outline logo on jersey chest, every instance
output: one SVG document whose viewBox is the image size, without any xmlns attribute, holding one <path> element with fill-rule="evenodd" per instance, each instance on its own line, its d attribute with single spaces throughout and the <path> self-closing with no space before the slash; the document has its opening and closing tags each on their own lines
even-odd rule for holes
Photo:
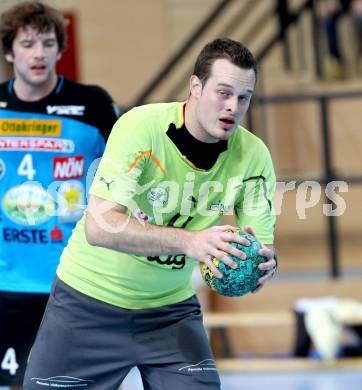
<svg viewBox="0 0 362 390">
<path fill-rule="evenodd" d="M 52 115 L 50 114 L 62 115 L 84 116 L 85 106 L 83 105 L 58 105 L 60 106 L 54 105 L 47 105 L 46 110 L 47 110 L 47 114 Z"/>
<path fill-rule="evenodd" d="M 67 179 L 73 179 L 82 177 L 84 174 L 84 157 L 80 155 L 76 156 L 66 157 L 57 157 L 53 159 L 53 177 L 58 180 Z"/>
<path fill-rule="evenodd" d="M 47 229 L 23 229 L 7 228 L 3 228 L 3 238 L 5 242 L 14 242 L 24 244 L 47 244 L 49 241 L 47 235 Z"/>
<path fill-rule="evenodd" d="M 225 205 L 219 201 L 220 202 L 213 203 L 208 207 L 207 208 L 208 211 L 212 211 L 218 213 L 221 217 L 221 215 L 229 213 L 233 208 L 233 206 L 232 204 L 228 205 Z"/>
<path fill-rule="evenodd" d="M 154 187 L 156 188 L 151 188 L 149 192 L 147 194 L 147 199 L 150 204 L 154 207 L 159 208 L 164 207 L 167 202 L 168 198 L 168 194 L 165 188 L 159 187 Z"/>
<path fill-rule="evenodd" d="M 139 222 L 144 223 L 149 223 L 151 222 L 153 218 L 152 217 L 148 215 L 140 209 L 135 209 L 132 214 Z"/>
<path fill-rule="evenodd" d="M 44 189 L 41 186 L 30 183 L 27 183 L 15 186 L 11 188 L 6 192 L 2 201 L 2 208 L 6 216 L 15 223 L 22 225 L 39 225 L 49 220 L 54 213 L 55 209 L 55 204 L 50 194 Z"/>
<path fill-rule="evenodd" d="M 59 137 L 61 134 L 62 123 L 61 120 L 35 119 L 13 119 L 0 119 L 0 135 L 11 136 L 38 136 Z"/>
<path fill-rule="evenodd" d="M 26 228 L 22 229 L 18 228 L 10 228 L 6 227 L 2 229 L 2 237 L 5 242 L 13 242 L 21 244 L 45 244 L 57 242 L 62 242 L 64 234 L 62 230 L 56 225 L 49 231 L 45 229 L 32 229 Z"/>
<path fill-rule="evenodd" d="M 74 180 L 69 180 L 62 183 L 60 187 L 57 192 L 58 214 L 58 221 L 62 223 L 66 223 L 73 222 L 79 220 L 83 213 L 85 206 L 85 190 L 83 185 L 80 181 Z"/>
<path fill-rule="evenodd" d="M 73 153 L 75 148 L 73 140 L 57 138 L 53 139 L 49 138 L 31 137 L 0 137 L 0 150 L 9 151 L 20 151 L 27 150 L 48 152 L 69 153 Z"/>
</svg>

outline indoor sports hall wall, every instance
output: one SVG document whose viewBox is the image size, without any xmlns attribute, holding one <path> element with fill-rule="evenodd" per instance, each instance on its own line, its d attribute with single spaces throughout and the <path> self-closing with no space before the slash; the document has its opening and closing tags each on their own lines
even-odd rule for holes
<svg viewBox="0 0 362 390">
<path fill-rule="evenodd" d="M 80 71 L 80 81 L 87 83 L 96 83 L 105 87 L 119 104 L 127 106 L 131 103 L 150 80 L 168 60 L 170 56 L 213 8 L 218 0 L 101 0 L 45 0 L 45 2 L 63 11 L 74 13 L 76 23 L 76 37 L 78 41 L 78 56 Z M 0 12 L 17 2 L 17 0 L 0 0 Z M 0 77 L 4 79 L 4 69 L 1 70 Z"/>
</svg>

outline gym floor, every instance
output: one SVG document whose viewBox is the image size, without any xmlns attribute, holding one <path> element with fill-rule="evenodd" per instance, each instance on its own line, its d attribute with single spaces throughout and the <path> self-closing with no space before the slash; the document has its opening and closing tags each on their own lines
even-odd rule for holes
<svg viewBox="0 0 362 390">
<path fill-rule="evenodd" d="M 262 389 L 275 390 L 362 390 L 362 366 L 360 370 L 348 370 L 335 372 L 331 371 L 326 371 L 320 372 L 312 371 L 281 373 L 232 373 L 221 373 L 222 390 L 240 390 L 244 389 L 251 390 L 258 390 Z M 132 370 L 122 386 L 122 390 L 143 390 L 143 388 L 139 374 L 136 370 Z"/>
</svg>

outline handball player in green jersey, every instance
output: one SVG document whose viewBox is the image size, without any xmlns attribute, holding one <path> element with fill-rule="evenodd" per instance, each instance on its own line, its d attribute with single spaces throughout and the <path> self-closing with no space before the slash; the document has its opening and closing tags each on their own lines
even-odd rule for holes
<svg viewBox="0 0 362 390">
<path fill-rule="evenodd" d="M 152 104 L 134 108 L 120 118 L 114 126 L 90 191 L 89 204 L 84 216 L 78 223 L 62 256 L 44 318 L 30 356 L 24 384 L 24 390 L 34 390 L 66 383 L 71 387 L 77 385 L 89 389 L 116 390 L 131 369 L 138 366 L 145 390 L 180 389 L 220 390 L 220 380 L 202 322 L 200 307 L 191 283 L 192 270 L 200 262 L 204 262 L 218 278 L 223 277 L 210 260 L 215 257 L 230 267 L 237 266 L 227 254 L 245 258 L 245 254 L 230 243 L 234 241 L 248 245 L 248 240 L 231 232 L 241 228 L 255 235 L 263 244 L 259 253 L 266 258 L 258 267 L 266 273 L 259 280 L 259 288 L 274 275 L 276 264 L 273 245 L 275 219 L 272 202 L 275 186 L 275 176 L 269 151 L 260 139 L 239 125 L 248 109 L 256 81 L 256 63 L 250 51 L 240 43 L 227 38 L 213 40 L 203 48 L 198 57 L 189 83 L 190 94 L 186 102 Z M 235 212 L 236 226 L 222 225 L 223 216 Z"/>
</svg>

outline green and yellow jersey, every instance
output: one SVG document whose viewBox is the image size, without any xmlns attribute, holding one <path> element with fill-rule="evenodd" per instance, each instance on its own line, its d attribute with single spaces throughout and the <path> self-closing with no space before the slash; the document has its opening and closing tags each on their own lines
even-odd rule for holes
<svg viewBox="0 0 362 390">
<path fill-rule="evenodd" d="M 224 215 L 235 213 L 238 226 L 251 225 L 260 241 L 266 244 L 272 244 L 275 219 L 272 206 L 272 200 L 275 189 L 275 176 L 269 151 L 260 139 L 245 129 L 239 126 L 228 142 L 226 150 L 220 154 L 212 168 L 208 170 L 199 169 L 186 159 L 167 135 L 170 125 L 180 129 L 184 123 L 184 103 L 161 103 L 134 108 L 119 119 L 113 129 L 90 191 L 93 195 L 127 207 L 130 217 L 136 218 L 141 224 L 147 223 L 184 228 L 190 231 L 198 231 L 219 224 Z M 191 275 L 196 262 L 184 255 L 156 256 L 139 256 L 89 245 L 85 239 L 84 216 L 77 225 L 68 244 L 63 253 L 57 273 L 61 280 L 77 290 L 96 299 L 124 308 L 133 309 L 156 307 L 179 302 L 195 294 L 191 282 Z"/>
</svg>

